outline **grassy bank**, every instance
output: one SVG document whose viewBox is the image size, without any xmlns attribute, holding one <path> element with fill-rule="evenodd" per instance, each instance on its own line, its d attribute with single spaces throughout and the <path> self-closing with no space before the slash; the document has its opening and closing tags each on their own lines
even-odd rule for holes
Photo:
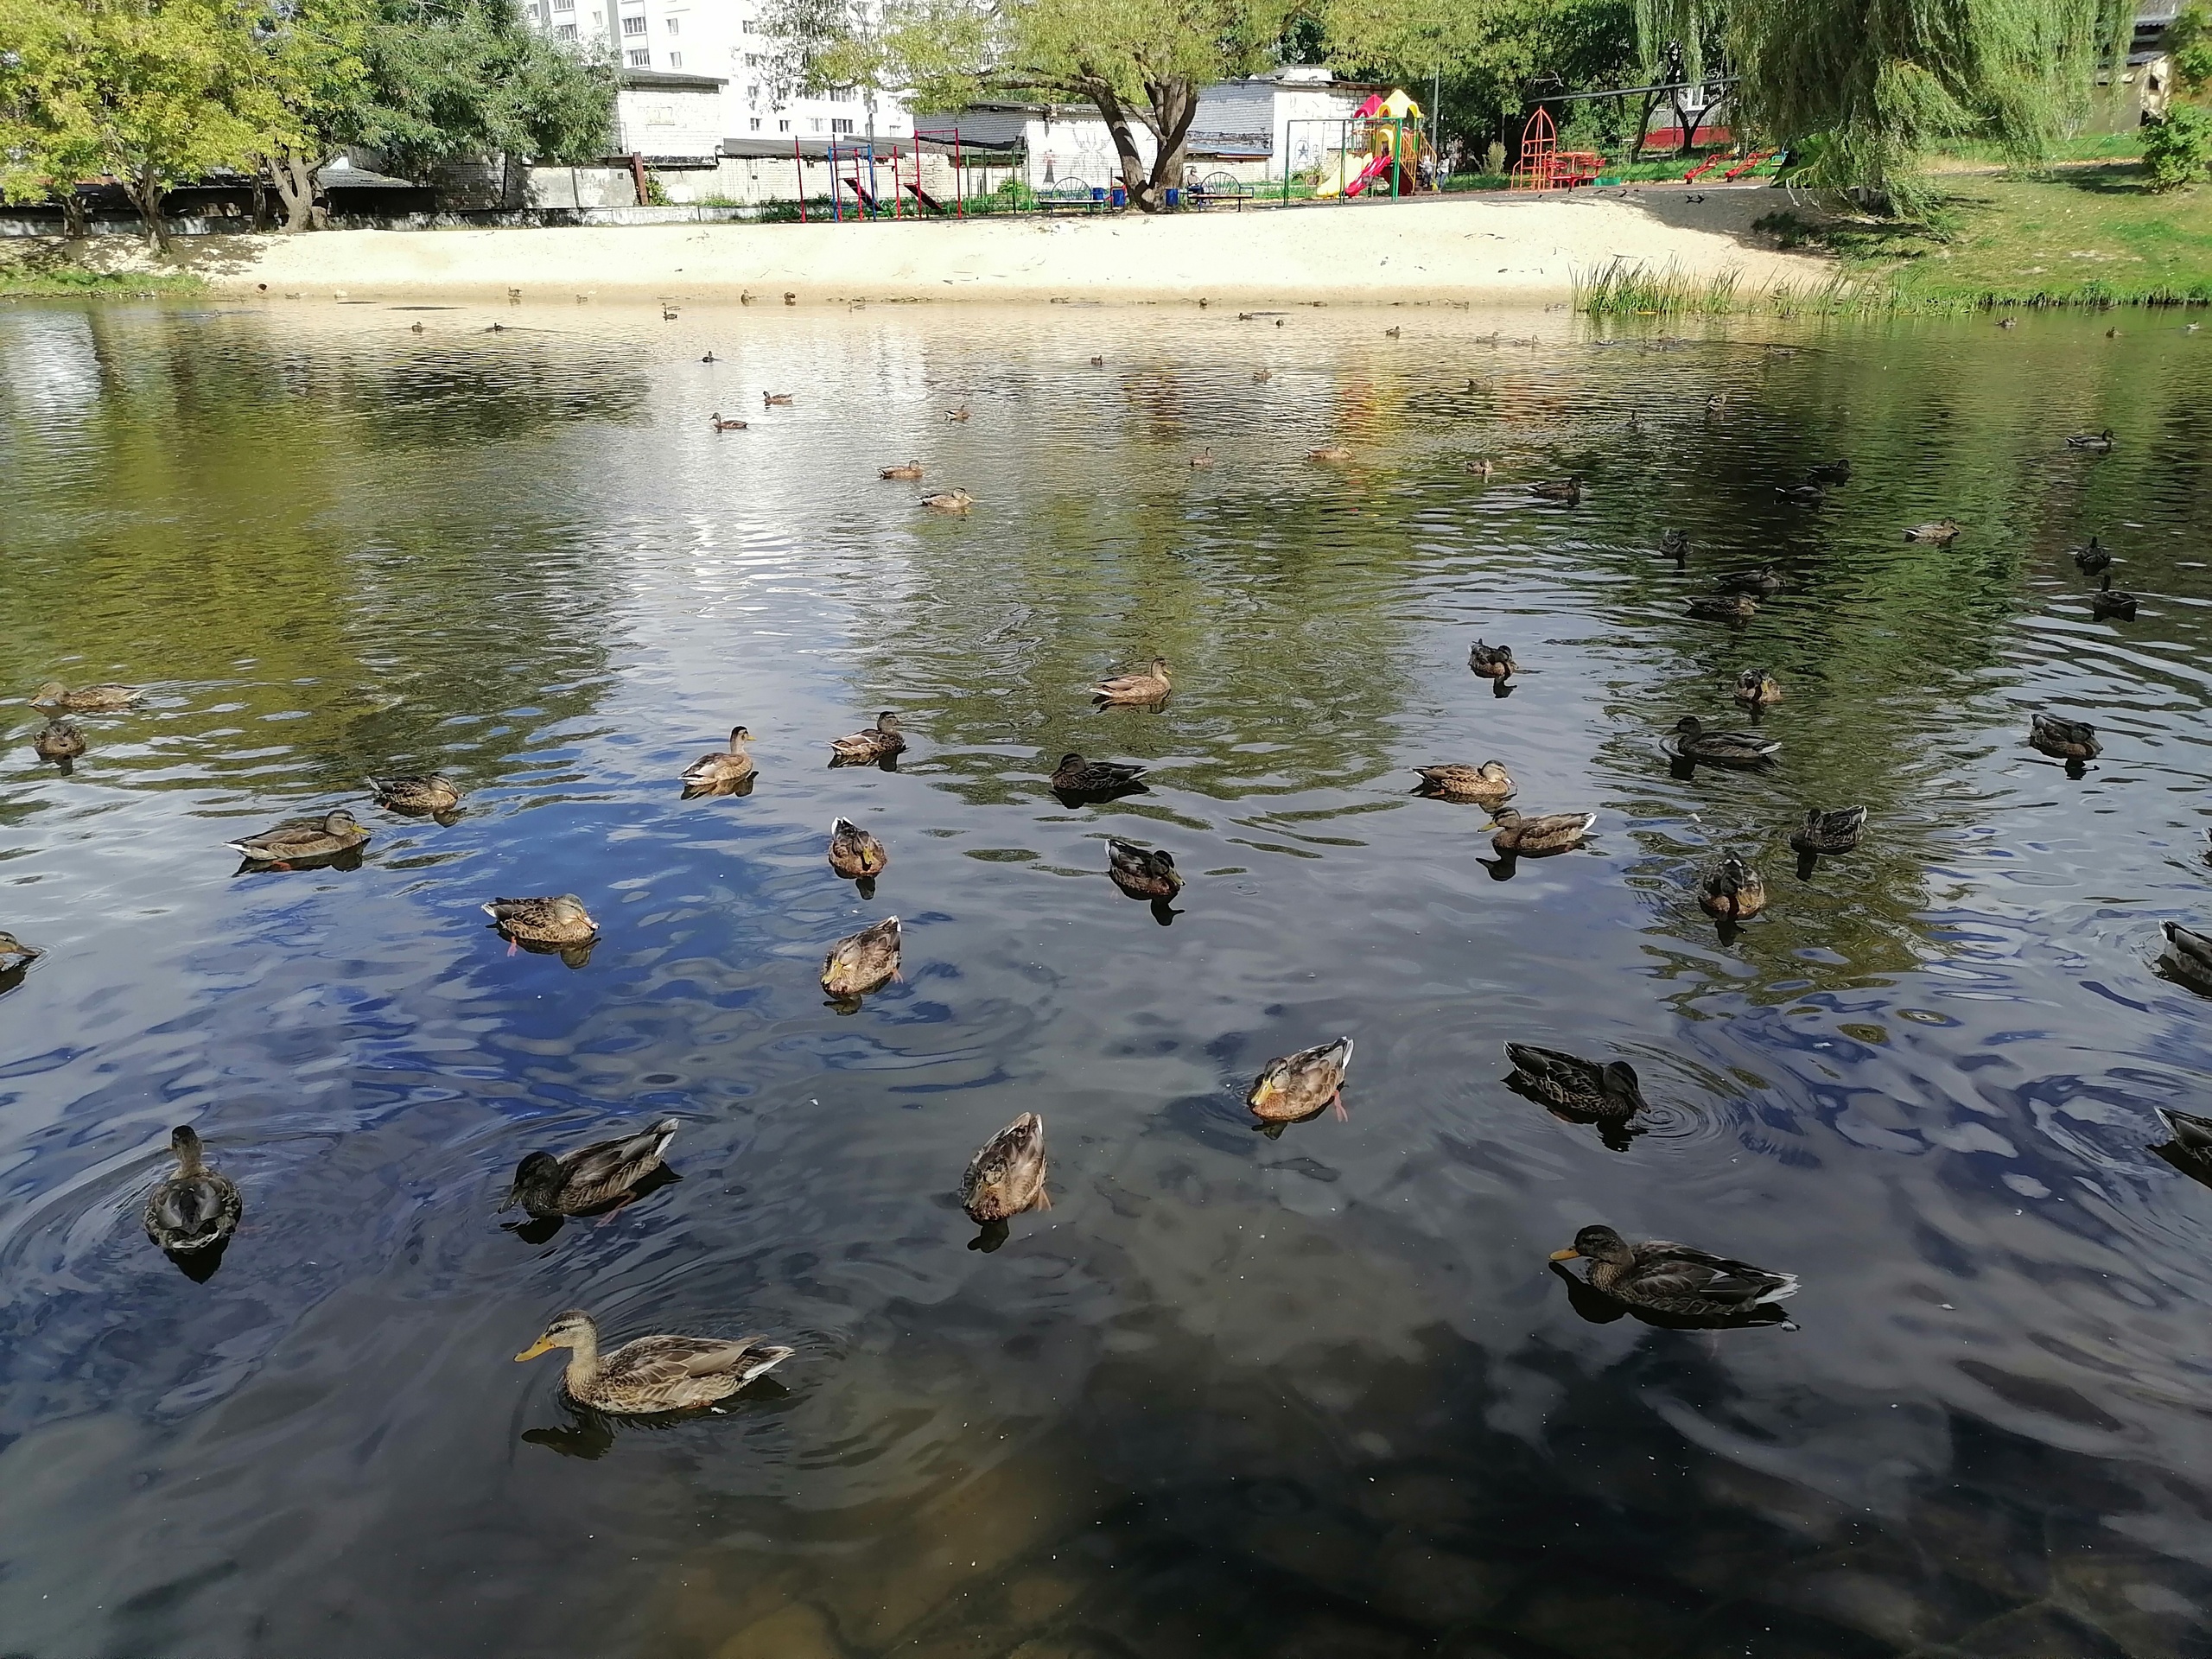
<svg viewBox="0 0 2212 1659">
<path fill-rule="evenodd" d="M 110 273 L 92 270 L 42 246 L 16 257 L 0 251 L 0 298 L 29 297 L 136 298 L 197 294 L 206 286 L 200 277 L 186 273 Z"/>
</svg>

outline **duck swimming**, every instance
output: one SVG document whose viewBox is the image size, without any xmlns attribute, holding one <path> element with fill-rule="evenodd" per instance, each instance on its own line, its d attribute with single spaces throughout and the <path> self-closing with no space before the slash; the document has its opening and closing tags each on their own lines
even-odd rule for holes
<svg viewBox="0 0 2212 1659">
<path fill-rule="evenodd" d="M 1101 703 L 1147 704 L 1163 701 L 1172 690 L 1169 664 L 1166 658 L 1155 657 L 1147 670 L 1111 677 L 1091 686 L 1091 695 Z"/>
<path fill-rule="evenodd" d="M 907 746 L 895 710 L 880 710 L 873 727 L 832 741 L 833 766 L 874 765 L 902 753 Z"/>
<path fill-rule="evenodd" d="M 1696 716 L 1684 716 L 1678 721 L 1675 734 L 1662 741 L 1662 747 L 1680 759 L 1707 764 L 1737 766 L 1756 766 L 1766 761 L 1780 749 L 1780 741 L 1749 731 L 1707 731 Z"/>
<path fill-rule="evenodd" d="M 2114 447 L 2114 435 L 2113 428 L 2107 427 L 2098 432 L 2086 432 L 2075 434 L 2065 438 L 2064 445 L 2070 449 L 2109 453 Z"/>
<path fill-rule="evenodd" d="M 950 491 L 935 493 L 920 497 L 920 505 L 930 511 L 954 514 L 964 514 L 970 511 L 975 504 L 975 499 L 963 489 L 955 489 Z"/>
<path fill-rule="evenodd" d="M 657 1334 L 639 1338 L 601 1356 L 596 1322 L 581 1309 L 556 1314 L 535 1344 L 514 1357 L 522 1363 L 556 1347 L 572 1351 L 563 1374 L 563 1390 L 579 1405 L 614 1415 L 644 1415 L 706 1407 L 733 1394 L 791 1356 L 793 1350 L 754 1336 L 733 1340 Z"/>
<path fill-rule="evenodd" d="M 924 476 L 924 468 L 920 461 L 910 460 L 907 463 L 883 467 L 880 473 L 880 477 L 887 480 L 918 480 Z"/>
<path fill-rule="evenodd" d="M 1141 781 L 1147 768 L 1142 766 L 1088 760 L 1076 753 L 1065 754 L 1051 778 L 1051 787 L 1062 796 L 1101 798 L 1145 791 L 1149 787 Z"/>
<path fill-rule="evenodd" d="M 1858 845 L 1868 813 L 1865 806 L 1848 806 L 1834 809 L 1808 808 L 1802 826 L 1790 833 L 1789 845 L 1800 853 L 1834 854 L 1852 850 Z"/>
<path fill-rule="evenodd" d="M 2212 995 L 2212 935 L 2190 929 L 2168 919 L 2160 925 L 2170 946 L 2162 962 L 2171 976 L 2191 989 Z"/>
<path fill-rule="evenodd" d="M 87 744 L 80 730 L 73 723 L 58 718 L 50 720 L 33 735 L 33 750 L 42 760 L 66 765 L 86 753 Z"/>
<path fill-rule="evenodd" d="M 723 418 L 718 411 L 710 415 L 710 422 L 713 429 L 718 432 L 725 432 L 747 429 L 747 423 L 741 418 Z"/>
<path fill-rule="evenodd" d="M 1528 817 L 1510 806 L 1494 810 L 1492 848 L 1503 857 L 1541 856 L 1567 851 L 1580 845 L 1598 816 L 1594 813 L 1570 813 Z"/>
<path fill-rule="evenodd" d="M 383 808 L 404 814 L 437 816 L 454 811 L 464 798 L 461 789 L 438 773 L 412 776 L 370 777 L 365 781 Z"/>
<path fill-rule="evenodd" d="M 60 681 L 49 681 L 41 685 L 30 698 L 34 708 L 55 709 L 73 712 L 102 712 L 127 709 L 141 700 L 145 694 L 138 688 L 116 683 L 100 683 L 68 690 Z"/>
<path fill-rule="evenodd" d="M 1003 1223 L 1030 1210 L 1051 1208 L 1046 1185 L 1046 1162 L 1041 1116 L 1027 1111 L 991 1137 L 972 1157 L 963 1174 L 959 1194 L 962 1207 L 971 1219 L 982 1225 Z"/>
<path fill-rule="evenodd" d="M 2113 555 L 2102 544 L 2098 536 L 2093 534 L 2086 545 L 2072 550 L 2071 556 L 2079 569 L 2085 575 L 2096 575 L 2108 570 L 2113 563 Z"/>
<path fill-rule="evenodd" d="M 1688 615 L 1702 619 L 1737 621 L 1748 620 L 1756 614 L 1759 607 L 1756 600 L 1747 594 L 1719 594 L 1712 595 L 1693 597 L 1686 602 Z"/>
<path fill-rule="evenodd" d="M 1490 647 L 1479 639 L 1470 649 L 1469 667 L 1478 677 L 1497 681 L 1505 680 L 1514 673 L 1516 666 L 1510 646 Z"/>
<path fill-rule="evenodd" d="M 1269 1061 L 1249 1089 L 1245 1102 L 1254 1115 L 1269 1124 L 1304 1122 L 1332 1105 L 1339 1120 L 1348 1118 L 1341 1100 L 1341 1088 L 1353 1050 L 1353 1040 L 1348 1036 Z"/>
<path fill-rule="evenodd" d="M 1508 1041 L 1503 1046 L 1521 1089 L 1545 1103 L 1586 1118 L 1625 1120 L 1645 1109 L 1636 1071 L 1625 1061 L 1596 1062 L 1560 1051 Z"/>
<path fill-rule="evenodd" d="M 1351 457 L 1351 452 L 1349 448 L 1342 446 L 1319 446 L 1309 449 L 1306 453 L 1306 460 L 1318 462 L 1338 462 L 1349 461 Z"/>
<path fill-rule="evenodd" d="M 1422 791 L 1446 798 L 1485 802 L 1502 802 L 1514 794 L 1516 786 L 1500 762 L 1491 760 L 1478 766 L 1461 764 L 1446 764 L 1414 769 L 1422 780 Z"/>
<path fill-rule="evenodd" d="M 703 753 L 683 769 L 679 779 L 688 790 L 706 791 L 733 785 L 755 775 L 757 766 L 744 747 L 752 737 L 747 728 L 739 724 L 731 729 L 727 750 Z"/>
<path fill-rule="evenodd" d="M 2111 618 L 2132 620 L 2136 618 L 2139 602 L 2138 596 L 2131 592 L 2113 589 L 2111 575 L 2107 571 L 2103 576 L 2101 588 L 2089 594 L 2089 605 L 2093 616 L 2101 619 Z"/>
<path fill-rule="evenodd" d="M 878 989 L 898 976 L 901 960 L 901 936 L 899 918 L 894 916 L 836 941 L 825 957 L 819 982 L 824 993 L 836 1002 L 856 1002 L 860 997 Z"/>
<path fill-rule="evenodd" d="M 372 837 L 370 830 L 360 825 L 350 810 L 340 807 L 323 815 L 288 819 L 270 829 L 225 844 L 251 862 L 276 865 L 331 857 L 362 845 Z"/>
<path fill-rule="evenodd" d="M 1927 522 L 1909 528 L 1903 533 L 1905 541 L 1947 545 L 1955 541 L 1961 533 L 1961 527 L 1955 519 Z"/>
<path fill-rule="evenodd" d="M 1707 913 L 1729 920 L 1738 920 L 1758 914 L 1765 906 L 1765 891 L 1760 873 L 1733 853 L 1728 853 L 1705 872 L 1700 880 L 1700 904 Z"/>
<path fill-rule="evenodd" d="M 1782 575 L 1773 564 L 1770 563 L 1722 575 L 1718 580 L 1717 586 L 1725 592 L 1741 593 L 1761 596 L 1771 595 L 1781 591 L 1785 584 Z"/>
<path fill-rule="evenodd" d="M 1129 896 L 1157 902 L 1174 899 L 1183 885 L 1171 854 L 1164 849 L 1146 849 L 1120 838 L 1109 838 L 1109 876 L 1119 888 Z"/>
<path fill-rule="evenodd" d="M 180 1125 L 172 1131 L 170 1147 L 179 1163 L 176 1172 L 156 1185 L 148 1198 L 142 1219 L 148 1236 L 159 1248 L 174 1255 L 202 1251 L 223 1243 L 232 1236 L 242 1214 L 242 1198 L 234 1182 L 206 1165 L 200 1138 L 190 1126 Z"/>
<path fill-rule="evenodd" d="M 2032 714 L 2029 743 L 2041 753 L 2071 762 L 2081 762 L 2098 759 L 2102 750 L 2091 724 L 2042 713 Z"/>
<path fill-rule="evenodd" d="M 499 932 L 514 943 L 556 948 L 571 948 L 595 942 L 598 929 L 579 897 L 571 894 L 495 899 L 480 907 L 493 918 Z"/>
<path fill-rule="evenodd" d="M 1783 687 L 1774 676 L 1764 668 L 1745 668 L 1739 673 L 1733 693 L 1736 702 L 1755 709 L 1778 703 L 1783 697 Z"/>
<path fill-rule="evenodd" d="M 1808 467 L 1805 474 L 1807 481 L 1824 485 L 1839 485 L 1849 482 L 1853 476 L 1853 464 L 1849 458 L 1840 458 L 1832 461 L 1817 463 Z"/>
<path fill-rule="evenodd" d="M 1552 1262 L 1586 1258 L 1592 1263 L 1586 1279 L 1591 1287 L 1628 1305 L 1681 1316 L 1711 1318 L 1739 1315 L 1794 1295 L 1799 1287 L 1796 1277 L 1665 1241 L 1649 1241 L 1630 1246 L 1610 1226 L 1591 1225 L 1580 1229 L 1571 1248 L 1552 1253 Z"/>
<path fill-rule="evenodd" d="M 1573 474 L 1562 480 L 1539 480 L 1528 486 L 1529 492 L 1540 499 L 1559 502 L 1570 505 L 1578 505 L 1583 495 L 1583 477 L 1580 474 Z"/>
<path fill-rule="evenodd" d="M 833 871 L 843 879 L 860 880 L 877 877 L 887 866 L 887 852 L 876 836 L 842 817 L 834 821 L 827 856 Z"/>
<path fill-rule="evenodd" d="M 665 1117 L 638 1134 L 602 1141 L 558 1155 L 542 1150 L 531 1152 L 519 1162 L 508 1195 L 497 1208 L 502 1211 L 519 1205 L 531 1217 L 542 1220 L 577 1215 L 605 1205 L 626 1204 L 635 1196 L 634 1189 L 664 1166 L 664 1154 L 680 1126 L 677 1119 Z"/>
</svg>

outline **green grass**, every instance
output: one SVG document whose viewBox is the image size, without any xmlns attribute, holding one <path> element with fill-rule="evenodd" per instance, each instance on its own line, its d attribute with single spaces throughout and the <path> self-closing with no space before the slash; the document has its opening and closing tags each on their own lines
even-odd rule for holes
<svg viewBox="0 0 2212 1659">
<path fill-rule="evenodd" d="M 200 277 L 187 273 L 108 273 L 95 271 L 52 255 L 0 260 L 0 297 L 143 298 L 162 296 L 184 296 L 200 293 L 206 285 Z"/>
<path fill-rule="evenodd" d="M 1589 272 L 1573 272 L 1573 308 L 1592 315 L 1721 315 L 1745 308 L 1737 273 L 1727 271 L 1708 277 L 1692 276 L 1672 264 L 1658 268 L 1616 257 L 1609 265 Z"/>
</svg>

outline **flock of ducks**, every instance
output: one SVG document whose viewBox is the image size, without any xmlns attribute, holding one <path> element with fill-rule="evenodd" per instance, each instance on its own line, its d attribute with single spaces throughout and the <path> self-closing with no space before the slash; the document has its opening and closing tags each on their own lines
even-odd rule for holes
<svg viewBox="0 0 2212 1659">
<path fill-rule="evenodd" d="M 566 1349 L 563 1389 L 578 1405 L 617 1416 L 712 1409 L 794 1352 L 762 1337 L 644 1336 L 605 1352 L 588 1313 L 558 1313 L 518 1361 Z M 1663 1240 L 1630 1243 L 1609 1226 L 1589 1225 L 1549 1259 L 1573 1287 L 1662 1322 L 1720 1326 L 1781 1323 L 1777 1304 L 1797 1291 L 1796 1276 Z M 679 1123 L 666 1118 L 640 1132 L 563 1152 L 532 1151 L 519 1162 L 501 1210 L 520 1207 L 539 1228 L 579 1216 L 609 1216 L 675 1177 L 664 1160 Z M 1596 1126 L 1608 1147 L 1626 1148 L 1647 1106 L 1630 1065 L 1510 1042 L 1510 1087 L 1567 1122 Z M 169 1141 L 177 1167 L 151 1191 L 143 1213 L 147 1236 L 181 1265 L 218 1262 L 244 1211 L 238 1185 L 208 1164 L 195 1130 L 178 1125 Z M 1501 875 L 1519 858 L 1543 858 L 1580 847 L 1597 818 L 1593 812 L 1525 814 L 1507 804 L 1516 786 L 1501 762 L 1416 767 L 1420 794 L 1484 806 Z M 960 1179 L 959 1200 L 983 1231 L 972 1248 L 995 1249 L 1016 1217 L 1050 1206 L 1044 1121 L 1026 1111 L 975 1152 Z M 1354 1041 L 1348 1034 L 1268 1061 L 1244 1094 L 1257 1128 L 1271 1136 L 1332 1109 L 1339 1118 Z M 600 938 L 597 925 L 575 893 L 493 898 L 481 906 L 512 950 L 550 952 L 580 968 Z M 348 808 L 289 819 L 227 843 L 253 869 L 324 867 L 357 854 L 372 835 Z M 895 915 L 834 942 L 818 978 L 832 1007 L 849 1013 L 899 974 L 900 925 Z M 32 700 L 51 717 L 33 740 L 37 754 L 67 769 L 87 743 L 64 714 L 123 712 L 141 700 L 136 687 L 45 683 Z M 1688 715 L 1660 743 L 1677 768 L 1769 766 L 1782 744 L 1758 730 L 1713 730 Z M 1166 922 L 1183 884 L 1171 853 L 1116 838 L 1108 841 L 1109 877 Z M 1768 893 L 1757 867 L 1726 849 L 1699 876 L 1698 901 L 1726 930 L 1764 909 Z M 1146 791 L 1145 767 L 1069 753 L 1049 776 L 1052 791 L 1069 806 Z M 450 779 L 434 773 L 367 779 L 376 804 L 394 813 L 449 823 L 466 797 Z M 1818 858 L 1855 849 L 1867 824 L 1864 805 L 1811 806 L 1788 839 L 1806 876 Z M 758 774 L 741 724 L 724 747 L 699 756 L 679 774 L 684 797 L 746 794 Z M 831 826 L 826 859 L 868 899 L 890 857 L 880 838 L 841 816 Z M 1767 564 L 1719 576 L 1714 594 L 1690 601 L 1692 615 L 1741 621 L 1785 583 Z M 908 745 L 894 710 L 880 711 L 871 727 L 831 741 L 830 766 L 894 768 Z M 2101 748 L 2089 723 L 2037 711 L 2027 742 L 2079 777 Z M 1161 707 L 1174 688 L 1170 662 L 1157 656 L 1145 667 L 1102 680 L 1090 689 L 1098 707 Z M 2159 1154 L 2212 1185 L 2212 1118 L 2158 1108 L 2172 1138 Z M 2164 969 L 2189 988 L 2212 996 L 2212 936 L 2166 921 Z M 2072 555 L 2082 574 L 2104 579 L 2090 601 L 2099 616 L 2133 616 L 2135 596 L 2110 589 L 2111 555 L 2094 537 Z M 1785 697 L 1776 675 L 1756 665 L 1738 674 L 1732 696 L 1755 720 Z M 1475 641 L 1468 667 L 1503 696 L 1519 668 L 1510 647 Z M 1850 461 L 1819 465 L 1777 493 L 1807 505 L 1852 477 Z M 0 993 L 12 988 L 40 951 L 0 932 Z M 1583 499 L 1582 478 L 1531 484 L 1535 497 L 1573 506 Z M 1948 545 L 1960 526 L 1948 519 L 1908 528 L 1907 540 Z M 1686 567 L 1691 550 L 1686 533 L 1667 531 L 1662 550 Z M 2069 448 L 2109 451 L 2110 431 L 2068 438 Z M 954 491 L 924 505 L 964 512 L 971 499 Z M 884 479 L 919 479 L 918 461 L 881 469 Z M 1580 1281 L 1556 1265 L 1577 1258 L 1591 1264 Z M 1316 461 L 1343 458 L 1334 448 L 1310 452 Z M 717 430 L 743 428 L 715 414 Z"/>
</svg>

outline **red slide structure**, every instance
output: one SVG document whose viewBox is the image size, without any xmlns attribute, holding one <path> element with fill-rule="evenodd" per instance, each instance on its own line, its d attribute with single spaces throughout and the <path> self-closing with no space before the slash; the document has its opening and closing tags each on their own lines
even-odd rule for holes
<svg viewBox="0 0 2212 1659">
<path fill-rule="evenodd" d="M 1347 197 L 1357 196 L 1388 171 L 1394 163 L 1395 156 L 1386 150 L 1373 156 L 1369 162 L 1344 190 L 1343 194 Z"/>
</svg>

